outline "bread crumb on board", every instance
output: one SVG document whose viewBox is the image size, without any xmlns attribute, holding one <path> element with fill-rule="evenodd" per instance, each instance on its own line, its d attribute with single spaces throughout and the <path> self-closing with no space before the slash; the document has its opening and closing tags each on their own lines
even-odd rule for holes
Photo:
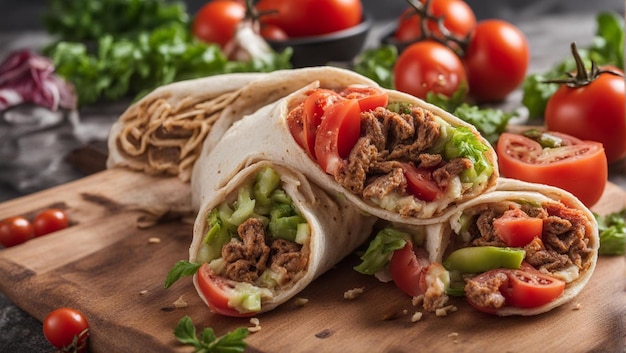
<svg viewBox="0 0 626 353">
<path fill-rule="evenodd" d="M 258 332 L 261 330 L 260 321 L 257 317 L 253 317 L 248 321 L 254 326 L 248 327 L 248 331 L 252 333 Z"/>
<path fill-rule="evenodd" d="M 580 302 L 578 302 L 574 304 L 573 309 L 574 310 L 580 310 L 582 306 Z"/>
<path fill-rule="evenodd" d="M 449 305 L 444 307 L 436 309 L 435 314 L 437 315 L 435 316 L 442 317 L 447 316 L 449 312 L 453 312 L 457 311 L 457 307 L 453 305 Z"/>
<path fill-rule="evenodd" d="M 157 237 L 151 237 L 148 239 L 148 243 L 151 244 L 157 244 L 161 243 L 161 239 Z"/>
<path fill-rule="evenodd" d="M 183 308 L 188 306 L 188 303 L 184 299 L 182 295 L 172 304 L 177 308 Z"/>
<path fill-rule="evenodd" d="M 448 337 L 453 339 L 453 343 L 458 343 L 459 333 L 457 332 L 450 332 L 452 333 L 448 334 Z"/>
<path fill-rule="evenodd" d="M 300 297 L 296 298 L 295 298 L 294 302 L 296 306 L 303 306 L 308 303 L 309 299 Z"/>
<path fill-rule="evenodd" d="M 148 290 L 142 290 L 138 293 L 141 295 L 144 295 L 148 293 Z"/>
<path fill-rule="evenodd" d="M 365 287 L 358 287 L 360 288 L 356 288 L 345 291 L 343 297 L 344 295 L 344 299 L 352 300 L 357 298 L 364 293 L 365 289 Z"/>
<path fill-rule="evenodd" d="M 423 316 L 423 313 L 418 311 L 419 312 L 415 312 L 411 317 L 411 322 L 415 323 L 416 322 L 421 320 Z"/>
</svg>

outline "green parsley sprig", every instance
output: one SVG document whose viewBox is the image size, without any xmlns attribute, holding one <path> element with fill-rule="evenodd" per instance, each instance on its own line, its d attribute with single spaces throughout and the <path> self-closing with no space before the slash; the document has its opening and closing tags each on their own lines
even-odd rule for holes
<svg viewBox="0 0 626 353">
<path fill-rule="evenodd" d="M 193 346 L 195 353 L 236 353 L 243 352 L 248 344 L 243 340 L 248 336 L 249 332 L 247 328 L 240 327 L 218 338 L 212 328 L 204 328 L 199 338 L 195 327 L 189 316 L 185 316 L 179 322 L 174 331 L 174 335 L 181 343 Z"/>
</svg>

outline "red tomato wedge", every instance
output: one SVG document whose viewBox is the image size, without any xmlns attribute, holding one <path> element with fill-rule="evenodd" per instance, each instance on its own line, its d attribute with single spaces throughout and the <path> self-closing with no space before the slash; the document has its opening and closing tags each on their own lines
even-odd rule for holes
<svg viewBox="0 0 626 353">
<path fill-rule="evenodd" d="M 526 245 L 537 237 L 541 238 L 543 229 L 543 223 L 542 219 L 529 217 L 525 212 L 520 209 L 516 208 L 504 212 L 503 216 L 494 220 L 493 225 L 494 228 L 498 237 L 503 240 L 506 245 L 512 247 L 521 247 Z"/>
<path fill-rule="evenodd" d="M 403 163 L 404 174 L 407 180 L 407 191 L 418 199 L 430 202 L 433 201 L 442 194 L 442 191 L 432 179 L 431 172 L 422 168 L 417 168 L 408 163 Z"/>
<path fill-rule="evenodd" d="M 608 170 L 607 159 L 602 144 L 590 141 L 583 141 L 567 135 L 551 132 L 550 134 L 563 140 L 563 147 L 543 148 L 538 142 L 522 135 L 510 133 L 504 133 L 500 136 L 496 148 L 500 172 L 503 176 L 516 179 L 555 186 L 571 192 L 589 207 L 595 204 L 600 198 L 604 190 L 608 176 Z"/>
<path fill-rule="evenodd" d="M 488 287 L 498 283 L 493 280 L 502 274 L 504 279 L 499 285 L 498 290 L 505 299 L 505 306 L 509 306 L 521 308 L 535 308 L 547 304 L 562 295 L 565 287 L 565 282 L 540 272 L 536 270 L 526 263 L 522 263 L 521 269 L 497 269 L 485 272 L 471 279 Z M 498 309 L 490 307 L 483 307 L 479 303 L 473 302 L 469 295 L 467 298 L 471 305 L 481 311 L 488 313 L 495 314 Z"/>
<path fill-rule="evenodd" d="M 398 288 L 410 296 L 417 296 L 425 293 L 426 287 L 426 271 L 429 265 L 428 256 L 424 250 L 419 247 L 415 252 L 411 242 L 407 242 L 404 248 L 394 251 L 390 263 L 390 270 L 393 281 Z"/>
<path fill-rule="evenodd" d="M 309 152 L 310 156 L 314 157 L 314 149 L 317 130 L 321 122 L 323 116 L 327 108 L 343 98 L 335 91 L 324 89 L 319 89 L 314 91 L 308 96 L 304 102 L 304 109 L 303 122 L 304 126 L 303 130 L 306 143 L 305 149 Z"/>
<path fill-rule="evenodd" d="M 348 87 L 341 92 L 342 96 L 349 99 L 358 99 L 360 110 L 364 112 L 376 109 L 378 107 L 386 107 L 388 104 L 388 93 L 384 90 L 368 86 L 357 85 L 353 85 Z"/>
<path fill-rule="evenodd" d="M 315 156 L 321 168 L 326 172 L 334 175 L 337 170 L 340 166 L 342 159 L 347 157 L 359 138 L 360 136 L 360 115 L 361 111 L 357 99 L 347 99 L 334 104 L 327 109 L 318 130 L 315 141 Z"/>
<path fill-rule="evenodd" d="M 547 304 L 557 298 L 563 293 L 565 286 L 565 282 L 540 272 L 528 265 L 524 265 L 518 270 L 511 270 L 509 276 L 509 282 L 508 287 L 503 294 L 506 299 L 507 305 L 522 308 L 533 308 Z"/>
<path fill-rule="evenodd" d="M 205 263 L 198 269 L 197 276 L 197 281 L 201 291 L 206 299 L 208 306 L 215 312 L 222 315 L 234 317 L 246 317 L 254 315 L 254 312 L 246 313 L 241 313 L 234 309 L 229 307 L 228 303 L 233 289 L 227 282 L 227 281 L 216 275 L 213 272 L 207 263 Z"/>
</svg>

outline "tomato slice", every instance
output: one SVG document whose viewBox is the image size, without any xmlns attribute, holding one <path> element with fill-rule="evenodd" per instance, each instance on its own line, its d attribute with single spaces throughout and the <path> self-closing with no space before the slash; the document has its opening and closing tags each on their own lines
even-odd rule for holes
<svg viewBox="0 0 626 353">
<path fill-rule="evenodd" d="M 337 92 L 326 89 L 317 89 L 308 96 L 304 102 L 304 114 L 303 118 L 304 128 L 303 130 L 306 143 L 306 149 L 310 156 L 314 157 L 315 140 L 317 131 L 320 125 L 323 116 L 327 108 L 343 98 Z"/>
<path fill-rule="evenodd" d="M 315 142 L 315 156 L 321 168 L 326 172 L 330 174 L 335 174 L 340 165 L 341 160 L 347 157 L 359 138 L 360 136 L 360 108 L 357 99 L 347 99 L 338 102 L 329 107 L 326 111 L 319 127 Z"/>
<path fill-rule="evenodd" d="M 550 132 L 549 134 L 562 138 L 564 142 L 562 147 L 544 148 L 537 142 L 522 135 L 510 133 L 504 133 L 500 136 L 496 148 L 500 172 L 503 176 L 516 179 L 555 186 L 568 191 L 577 197 L 588 207 L 594 205 L 600 198 L 604 190 L 608 176 L 608 170 L 607 159 L 602 144 L 590 141 L 583 141 L 566 135 Z"/>
<path fill-rule="evenodd" d="M 234 317 L 248 317 L 256 314 L 255 312 L 242 313 L 228 306 L 229 299 L 233 294 L 233 289 L 226 280 L 214 274 L 209 266 L 206 262 L 198 270 L 196 275 L 198 284 L 202 293 L 206 299 L 208 306 L 215 312 L 222 315 Z"/>
<path fill-rule="evenodd" d="M 543 229 L 543 220 L 538 218 L 532 218 L 519 208 L 515 208 L 504 212 L 502 216 L 493 221 L 493 225 L 498 237 L 503 240 L 506 245 L 512 247 L 521 247 L 526 245 L 537 237 L 541 238 Z"/>
<path fill-rule="evenodd" d="M 388 92 L 382 89 L 363 85 L 351 85 L 344 89 L 341 93 L 342 96 L 349 99 L 358 99 L 360 110 L 363 112 L 373 110 L 379 107 L 386 107 L 388 104 Z"/>
<path fill-rule="evenodd" d="M 523 263 L 520 269 L 497 269 L 485 272 L 473 278 L 471 280 L 485 285 L 486 289 L 496 284 L 500 284 L 497 290 L 505 299 L 504 305 L 521 308 L 534 308 L 547 304 L 562 295 L 565 287 L 565 282 L 540 272 L 535 269 L 527 263 Z M 499 308 L 487 307 L 472 300 L 472 296 L 466 297 L 470 304 L 479 310 L 488 313 L 495 314 Z M 501 276 L 502 273 L 504 280 L 499 283 L 493 282 L 494 278 Z"/>
<path fill-rule="evenodd" d="M 506 299 L 507 305 L 522 308 L 532 308 L 544 305 L 559 297 L 563 293 L 565 286 L 565 282 L 545 274 L 538 271 L 528 264 L 523 264 L 519 270 L 513 270 L 508 274 L 509 280 L 509 286 L 503 294 Z"/>
<path fill-rule="evenodd" d="M 407 191 L 417 198 L 428 202 L 433 201 L 439 197 L 442 193 L 442 191 L 432 179 L 431 172 L 428 170 L 421 168 L 417 168 L 408 163 L 403 163 L 404 174 L 407 180 Z"/>
<path fill-rule="evenodd" d="M 394 251 L 390 261 L 390 270 L 393 281 L 398 288 L 410 296 L 417 296 L 426 292 L 426 272 L 429 265 L 428 256 L 424 249 L 418 248 L 414 250 L 411 242 L 407 242 L 405 246 L 401 249 Z"/>
</svg>

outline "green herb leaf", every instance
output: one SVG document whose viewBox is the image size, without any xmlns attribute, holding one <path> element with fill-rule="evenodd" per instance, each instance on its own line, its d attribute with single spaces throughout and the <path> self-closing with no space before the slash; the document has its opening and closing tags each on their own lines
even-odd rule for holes
<svg viewBox="0 0 626 353">
<path fill-rule="evenodd" d="M 623 210 L 602 216 L 594 213 L 595 218 L 598 222 L 600 241 L 599 255 L 626 255 L 626 209 Z"/>
<path fill-rule="evenodd" d="M 197 336 L 196 330 L 190 317 L 185 315 L 179 322 L 174 331 L 175 337 L 182 343 L 193 346 L 195 348 L 194 352 L 201 353 L 237 353 L 244 352 L 247 344 L 244 340 L 249 334 L 248 329 L 241 327 L 220 337 L 216 336 L 212 328 L 207 328 L 203 329 L 200 339 Z"/>
<path fill-rule="evenodd" d="M 392 45 L 383 45 L 376 48 L 366 50 L 356 57 L 353 70 L 373 80 L 383 87 L 392 89 L 394 87 L 393 80 L 393 68 L 398 56 L 398 51 L 396 47 Z"/>
<path fill-rule="evenodd" d="M 472 106 L 466 103 L 463 103 L 454 110 L 453 114 L 463 120 L 475 126 L 482 136 L 486 138 L 492 145 L 496 144 L 499 137 L 506 129 L 507 124 L 514 115 L 514 114 L 505 112 L 499 109 L 485 108 L 480 108 L 477 106 Z"/>
<path fill-rule="evenodd" d="M 201 264 L 196 263 L 192 263 L 188 261 L 184 260 L 179 260 L 173 267 L 169 272 L 167 276 L 164 284 L 164 288 L 168 288 L 174 283 L 178 280 L 183 277 L 188 276 L 195 274 L 198 270 L 200 268 Z"/>
</svg>

